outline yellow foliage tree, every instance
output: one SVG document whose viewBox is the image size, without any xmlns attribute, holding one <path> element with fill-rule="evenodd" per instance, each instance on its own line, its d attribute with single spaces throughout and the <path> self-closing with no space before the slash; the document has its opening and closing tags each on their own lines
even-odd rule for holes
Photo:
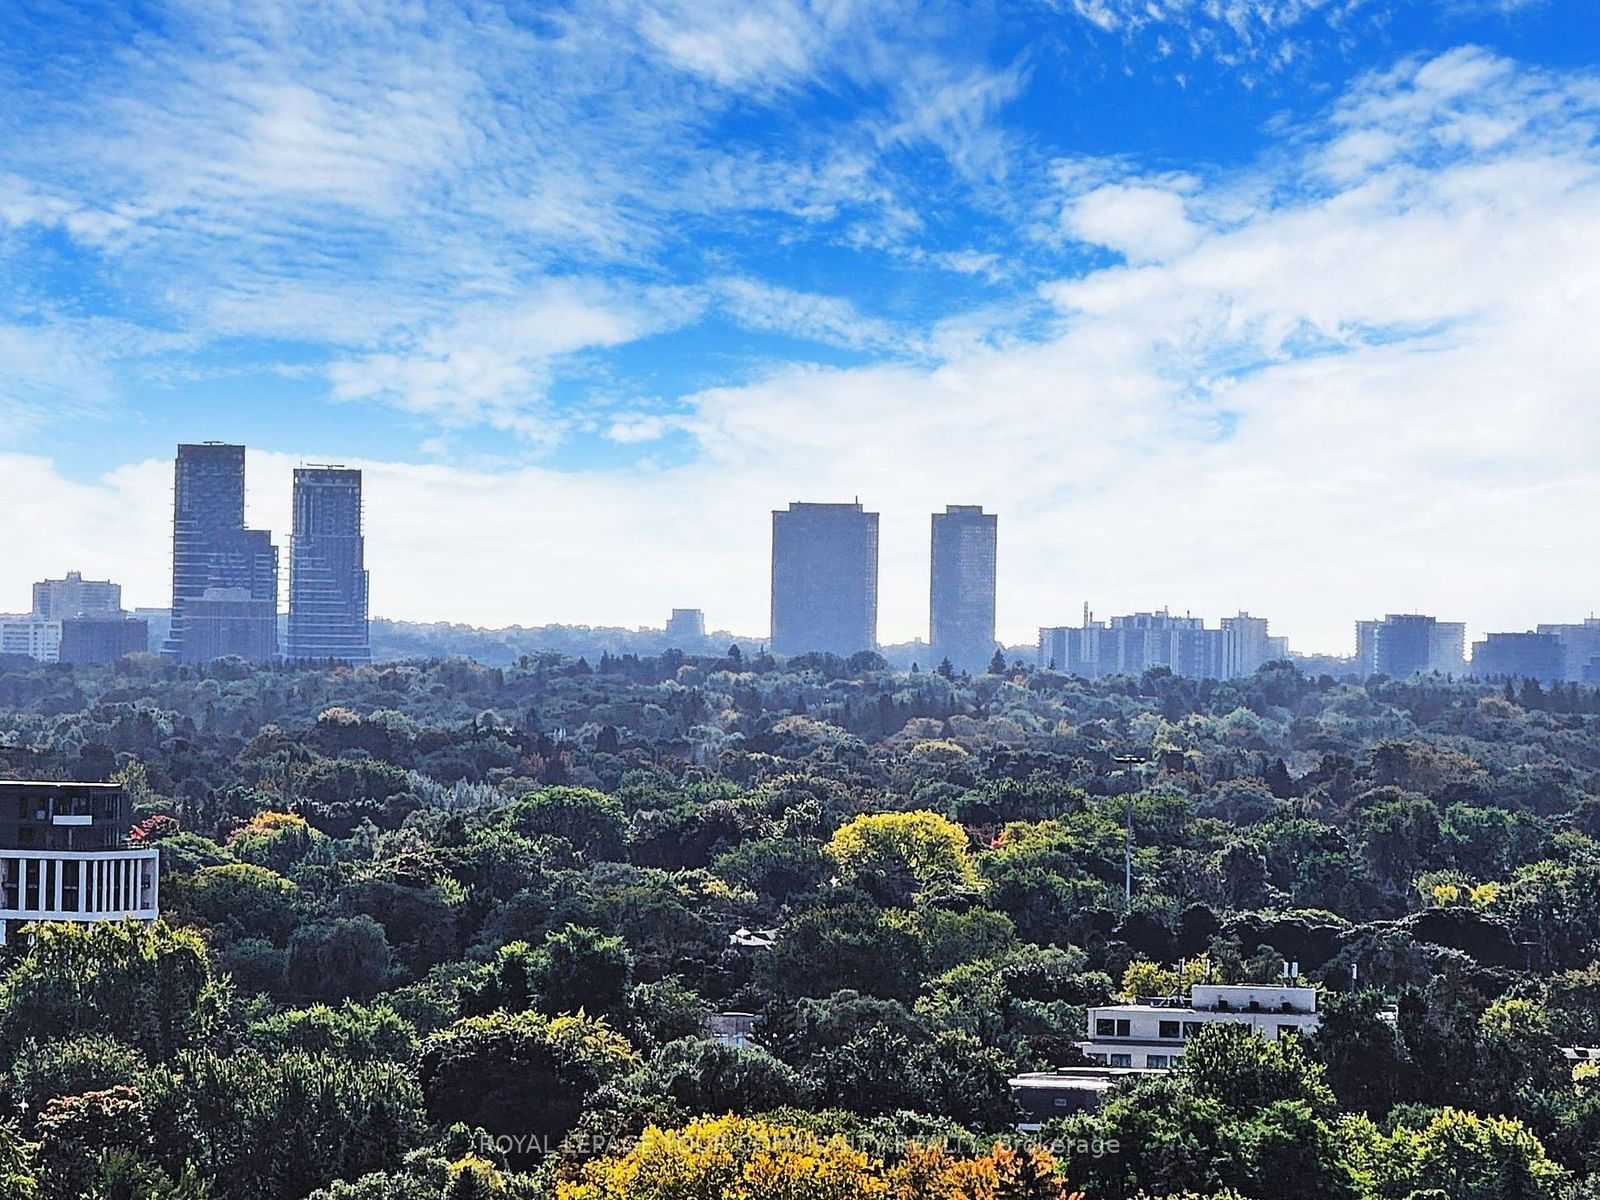
<svg viewBox="0 0 1600 1200">
<path fill-rule="evenodd" d="M 968 837 L 961 826 L 933 812 L 920 812 L 868 814 L 853 819 L 835 833 L 827 849 L 845 880 L 863 885 L 884 901 L 902 902 L 934 894 L 977 889 L 981 882 L 968 850 Z"/>
<path fill-rule="evenodd" d="M 599 1160 L 585 1165 L 578 1179 L 558 1182 L 555 1200 L 889 1200 L 888 1184 L 874 1172 L 868 1156 L 853 1149 L 841 1138 L 824 1139 L 805 1130 L 731 1117 L 696 1121 L 680 1130 L 647 1129 L 631 1152 L 620 1158 Z"/>
<path fill-rule="evenodd" d="M 986 1155 L 960 1159 L 941 1147 L 910 1146 L 902 1163 L 888 1168 L 836 1136 L 829 1138 L 798 1128 L 729 1116 L 697 1121 L 680 1130 L 648 1129 L 628 1155 L 587 1163 L 576 1178 L 558 1181 L 555 1200 L 1082 1200 L 1059 1179 L 1056 1160 L 1046 1151 L 997 1146 Z"/>
</svg>

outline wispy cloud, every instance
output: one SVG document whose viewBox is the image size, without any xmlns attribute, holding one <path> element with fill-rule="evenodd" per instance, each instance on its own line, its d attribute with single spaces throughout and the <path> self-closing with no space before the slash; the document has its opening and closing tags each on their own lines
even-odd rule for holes
<svg viewBox="0 0 1600 1200">
<path fill-rule="evenodd" d="M 1354 612 L 1399 604 L 1444 608 L 1470 594 L 1486 620 L 1528 622 L 1525 594 L 1477 568 L 1486 557 L 1547 580 L 1546 604 L 1584 610 L 1600 579 L 1580 562 L 1552 578 L 1527 530 L 1578 542 L 1595 505 L 1592 313 L 1600 302 L 1600 86 L 1592 72 L 1537 70 L 1479 48 L 1398 58 L 1291 109 L 1223 154 L 1120 143 L 1047 88 L 1060 65 L 1028 12 L 1009 41 L 973 24 L 969 5 L 774 2 L 513 7 L 431 0 L 391 7 L 334 0 L 167 0 L 148 29 L 63 9 L 47 30 L 26 4 L 1 13 L 2 46 L 45 45 L 30 64 L 0 48 L 0 248 L 0 420 L 16 431 L 57 405 L 113 406 L 130 381 L 216 357 L 259 365 L 289 345 L 304 416 L 324 400 L 388 408 L 450 467 L 370 462 L 375 605 L 392 616 L 638 621 L 641 589 L 723 609 L 718 622 L 758 631 L 765 619 L 765 511 L 792 498 L 859 495 L 884 511 L 884 633 L 916 633 L 925 605 L 926 513 L 960 494 L 1003 511 L 1005 624 L 1012 637 L 1072 610 L 1092 579 L 1101 605 L 1295 610 L 1310 640 L 1337 647 Z M 1251 79 L 1378 18 L 1380 6 L 1345 0 L 1061 0 L 1047 19 L 1168 77 L 1203 62 Z M 131 550 L 160 544 L 162 468 L 140 463 L 92 485 L 69 484 L 49 462 L 13 453 L 0 472 L 0 505 L 53 497 L 46 525 L 0 535 L 0 559 L 37 574 L 69 551 L 125 577 L 139 599 L 160 598 L 161 564 Z M 582 535 L 541 532 L 538 555 L 505 555 L 528 538 L 526 513 L 581 511 Z M 1070 64 L 1087 95 L 1125 61 L 1086 52 Z M 579 466 L 547 452 L 572 441 L 606 458 Z M 630 550 L 625 567 L 593 553 L 610 540 Z"/>
<path fill-rule="evenodd" d="M 758 11 L 734 4 L 619 4 L 531 11 L 438 2 L 398 8 L 293 0 L 246 4 L 169 0 L 163 21 L 126 39 L 121 25 L 63 13 L 50 38 L 85 48 L 32 73 L 0 58 L 0 84 L 28 121 L 12 123 L 0 152 L 0 226 L 15 230 L 17 256 L 54 229 L 117 275 L 121 306 L 151 324 L 212 337 L 279 338 L 327 347 L 335 398 L 378 398 L 412 414 L 547 434 L 557 423 L 538 408 L 552 351 L 466 335 L 465 311 L 492 328 L 514 323 L 554 280 L 607 277 L 615 308 L 634 307 L 616 273 L 650 291 L 663 279 L 709 286 L 729 273 L 715 251 L 731 238 L 879 247 L 915 259 L 920 203 L 897 158 L 939 155 L 957 191 L 998 193 L 1012 143 L 997 118 L 1024 75 L 934 46 L 940 21 L 910 20 L 907 5 L 783 2 Z M 900 336 L 813 301 L 804 337 L 866 346 Z M 764 300 L 749 292 L 728 309 L 767 327 L 801 313 L 776 282 Z M 568 314 L 587 346 L 608 346 L 660 327 L 656 321 L 587 325 L 588 303 Z M 755 141 L 732 132 L 744 106 L 757 105 L 785 136 Z M 819 120 L 816 113 L 845 88 L 875 101 Z"/>
</svg>

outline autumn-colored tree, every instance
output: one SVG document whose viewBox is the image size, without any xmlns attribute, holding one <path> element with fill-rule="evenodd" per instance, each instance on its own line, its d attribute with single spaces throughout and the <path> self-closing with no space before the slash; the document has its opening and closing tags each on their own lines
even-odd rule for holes
<svg viewBox="0 0 1600 1200">
<path fill-rule="evenodd" d="M 977 891 L 981 882 L 968 850 L 968 838 L 962 827 L 931 811 L 861 815 L 837 830 L 827 848 L 838 867 L 842 880 L 859 884 L 883 903 L 907 905 L 918 899 L 964 891 Z"/>
<path fill-rule="evenodd" d="M 1054 1158 L 1046 1150 L 997 1145 L 987 1154 L 973 1158 L 958 1157 L 943 1147 L 910 1145 L 902 1161 L 890 1167 L 851 1146 L 844 1138 L 762 1121 L 727 1117 L 698 1121 L 678 1130 L 648 1129 L 628 1155 L 593 1162 L 557 1185 L 556 1200 L 1081 1200 L 1060 1178 Z"/>
</svg>

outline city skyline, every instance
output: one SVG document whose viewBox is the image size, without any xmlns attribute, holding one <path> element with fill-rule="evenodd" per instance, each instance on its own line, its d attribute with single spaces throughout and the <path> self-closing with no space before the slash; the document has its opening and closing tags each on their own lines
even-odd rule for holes
<svg viewBox="0 0 1600 1200">
<path fill-rule="evenodd" d="M 286 621 L 284 639 L 274 627 L 268 657 L 338 658 L 360 664 L 370 659 L 366 630 L 369 597 L 362 470 L 341 465 L 299 463 L 294 469 L 286 555 L 270 528 L 250 527 L 245 446 L 215 441 L 179 444 L 174 464 L 169 602 L 243 584 L 234 600 L 261 600 Z M 758 632 L 713 618 L 716 627 L 759 642 L 771 641 L 780 603 L 779 537 L 786 519 L 853 514 L 870 525 L 860 567 L 869 574 L 860 596 L 829 581 L 816 593 L 813 568 L 838 566 L 827 540 L 841 531 L 828 521 L 800 538 L 797 561 L 814 559 L 806 569 L 788 574 L 790 588 L 813 589 L 794 609 L 866 602 L 859 630 L 825 637 L 809 627 L 839 619 L 837 613 L 810 613 L 795 627 L 834 653 L 864 638 L 875 647 L 926 644 L 931 666 L 946 652 L 936 644 L 941 592 L 949 598 L 946 619 L 951 629 L 988 627 L 999 595 L 995 529 L 998 515 L 980 505 L 950 504 L 930 514 L 933 534 L 925 577 L 930 580 L 928 614 L 922 629 L 905 637 L 884 636 L 877 630 L 880 546 L 879 517 L 858 499 L 851 502 L 790 501 L 787 510 L 772 509 L 768 564 L 768 629 Z M 1560 644 L 1576 644 L 1584 663 L 1600 651 L 1600 624 L 1591 613 L 1574 619 L 1491 630 L 1429 616 L 1356 617 L 1345 645 L 1309 645 L 1281 632 L 1267 637 L 1267 618 L 1251 617 L 1242 607 L 1208 630 L 1189 607 L 1178 613 L 1168 604 L 1129 608 L 1111 619 L 1112 630 L 1157 618 L 1217 640 L 1202 649 L 1174 651 L 1173 663 L 1193 661 L 1240 675 L 1266 659 L 1268 642 L 1304 656 L 1353 657 L 1367 673 L 1404 674 L 1407 666 L 1456 673 L 1455 664 L 1473 662 L 1472 648 L 1487 637 L 1490 660 L 1511 663 L 1559 662 Z M 120 580 L 88 578 L 75 566 L 30 585 L 37 620 L 60 591 L 93 596 L 95 610 L 123 592 Z M 1040 623 L 1014 639 L 1001 630 L 994 641 L 1013 650 L 1035 646 L 1038 666 L 1061 656 L 1076 663 L 1080 650 L 1066 650 L 1065 631 L 1088 627 L 1092 608 L 1086 600 L 1079 627 Z M 1435 634 L 1405 634 L 1401 642 L 1383 643 L 1385 628 L 1396 622 L 1438 622 Z M 165 652 L 182 657 L 182 620 L 170 621 L 171 606 Z M 549 621 L 527 616 L 505 625 L 607 625 L 596 621 Z M 672 609 L 673 619 L 689 615 L 707 629 L 702 607 Z M 1089 641 L 1081 652 L 1089 665 L 1105 652 Z M 294 579 L 298 554 L 303 579 L 298 617 Z M 982 665 L 972 650 L 956 669 L 973 670 Z M 1408 646 L 1417 637 L 1434 640 L 1421 650 Z M 798 640 L 778 653 L 805 653 Z M 126 609 L 160 610 L 162 606 L 133 604 Z M 624 623 L 621 628 L 652 628 L 646 623 Z M 427 619 L 458 622 L 454 615 L 440 615 Z M 1119 662 L 1125 653 L 1118 648 L 1107 662 Z"/>
</svg>

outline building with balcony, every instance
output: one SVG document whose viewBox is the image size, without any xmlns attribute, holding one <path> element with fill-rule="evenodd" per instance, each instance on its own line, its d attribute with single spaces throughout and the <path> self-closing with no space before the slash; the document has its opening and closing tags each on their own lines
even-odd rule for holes
<svg viewBox="0 0 1600 1200">
<path fill-rule="evenodd" d="M 129 848 L 129 802 L 122 785 L 107 783 L 0 781 L 0 945 L 9 942 L 25 922 L 50 921 L 154 920 L 158 915 L 159 854 L 157 850 Z"/>
<path fill-rule="evenodd" d="M 1271 1041 L 1289 1035 L 1308 1035 L 1318 1024 L 1315 988 L 1279 985 L 1196 985 L 1192 987 L 1189 997 L 1141 997 L 1137 1003 L 1090 1008 L 1088 1015 L 1087 1039 L 1078 1046 L 1095 1064 L 1114 1068 L 1169 1069 L 1182 1064 L 1186 1042 L 1209 1023 L 1224 1021 L 1246 1025 Z"/>
</svg>

